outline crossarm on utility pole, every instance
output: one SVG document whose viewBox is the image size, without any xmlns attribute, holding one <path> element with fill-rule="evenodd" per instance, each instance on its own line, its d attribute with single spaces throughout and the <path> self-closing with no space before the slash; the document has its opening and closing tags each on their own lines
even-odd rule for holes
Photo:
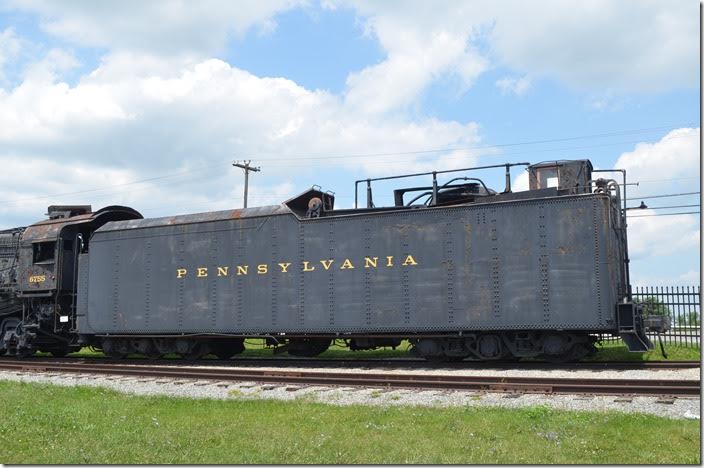
<svg viewBox="0 0 704 468">
<path fill-rule="evenodd" d="M 245 175 L 244 194 L 244 198 L 243 207 L 247 209 L 248 189 L 248 183 L 249 171 L 258 172 L 262 169 L 259 167 L 254 167 L 250 166 L 251 161 L 247 160 L 242 163 L 236 161 L 231 164 L 235 167 L 238 167 L 244 170 Z"/>
</svg>

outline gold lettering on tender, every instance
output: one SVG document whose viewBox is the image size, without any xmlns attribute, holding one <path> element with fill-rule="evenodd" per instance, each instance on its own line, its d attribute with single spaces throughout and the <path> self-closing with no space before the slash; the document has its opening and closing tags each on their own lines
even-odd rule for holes
<svg viewBox="0 0 704 468">
<path fill-rule="evenodd" d="M 413 266 L 417 265 L 417 263 L 414 258 L 410 255 L 408 255 L 405 260 L 402 264 L 404 266 L 409 266 L 409 265 Z"/>
<path fill-rule="evenodd" d="M 364 268 L 378 268 L 378 262 L 380 257 L 374 256 L 372 257 L 364 256 Z M 316 271 L 315 261 L 302 261 L 302 271 L 307 272 Z M 404 261 L 400 264 L 403 266 L 417 266 L 418 262 L 413 255 L 406 255 Z M 269 273 L 269 264 L 259 264 L 255 266 L 257 275 L 264 275 Z M 229 266 L 217 266 L 217 277 L 225 277 L 229 276 Z M 248 275 L 249 265 L 236 265 L 236 272 L 237 276 Z M 356 268 L 351 259 L 345 258 L 341 264 L 340 269 L 343 270 Z M 201 278 L 208 277 L 208 267 L 196 267 L 196 277 Z M 319 261 L 325 271 L 329 271 L 334 262 L 334 259 L 324 259 Z M 176 275 L 177 279 L 182 279 L 188 276 L 188 268 L 176 268 Z M 291 262 L 284 262 L 282 263 L 277 263 L 282 273 L 289 273 L 289 269 L 292 264 Z M 395 266 L 394 261 L 394 256 L 385 256 L 385 266 L 391 268 Z M 30 283 L 45 281 L 45 278 L 38 275 L 29 278 Z"/>
</svg>

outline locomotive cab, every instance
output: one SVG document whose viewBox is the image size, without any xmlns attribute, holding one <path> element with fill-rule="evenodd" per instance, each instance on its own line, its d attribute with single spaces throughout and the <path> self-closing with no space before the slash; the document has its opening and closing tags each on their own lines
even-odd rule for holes
<svg viewBox="0 0 704 468">
<path fill-rule="evenodd" d="M 75 327 L 75 309 L 78 255 L 87 250 L 90 237 L 95 230 L 109 221 L 136 219 L 142 218 L 141 214 L 129 207 L 111 206 L 92 213 L 90 205 L 64 206 L 48 206 L 48 219 L 27 227 L 21 236 L 17 258 L 17 296 L 22 304 L 21 317 L 4 317 L 0 327 L 4 331 L 0 339 L 0 352 L 9 352 L 13 354 L 28 355 L 37 350 L 48 351 L 58 355 L 65 354 L 70 351 L 72 342 L 71 333 Z M 7 320 L 19 321 L 16 327 L 5 326 Z"/>
</svg>

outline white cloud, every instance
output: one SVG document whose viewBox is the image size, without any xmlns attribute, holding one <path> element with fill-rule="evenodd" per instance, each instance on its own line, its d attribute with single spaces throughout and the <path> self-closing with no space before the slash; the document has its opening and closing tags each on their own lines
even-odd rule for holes
<svg viewBox="0 0 704 468">
<path fill-rule="evenodd" d="M 527 92 L 530 88 L 531 84 L 530 80 L 525 76 L 521 78 L 512 78 L 506 77 L 496 81 L 496 87 L 500 89 L 502 94 L 514 94 L 517 96 L 521 96 Z"/>
<path fill-rule="evenodd" d="M 62 76 L 66 72 L 79 66 L 79 62 L 73 54 L 62 49 L 54 48 L 47 52 L 43 59 L 29 64 L 25 70 L 25 80 L 32 82 L 51 83 L 57 78 Z"/>
<path fill-rule="evenodd" d="M 597 111 L 621 111 L 629 100 L 612 89 L 607 89 L 605 90 L 600 90 L 594 93 L 592 93 L 587 97 L 586 102 L 587 107 Z"/>
<path fill-rule="evenodd" d="M 568 2 L 557 0 L 543 0 L 539 3 L 519 1 L 447 1 L 440 4 L 419 0 L 400 3 L 357 0 L 325 3 L 330 9 L 340 5 L 353 6 L 365 22 L 367 33 L 376 36 L 388 55 L 387 59 L 360 72 L 350 83 L 351 92 L 380 99 L 380 109 L 407 102 L 421 88 L 440 76 L 467 69 L 462 78 L 468 86 L 484 71 L 493 66 L 502 65 L 536 78 L 545 77 L 559 80 L 570 86 L 590 90 L 610 89 L 614 94 L 625 91 L 666 90 L 683 86 L 698 86 L 698 5 L 694 2 L 684 0 L 665 2 L 647 0 Z M 420 62 L 424 67 L 413 67 Z"/>
<path fill-rule="evenodd" d="M 665 2 L 641 0 L 624 1 L 594 0 L 583 2 L 555 1 L 541 1 L 539 9 L 534 2 L 494 2 L 496 20 L 491 35 L 493 48 L 499 60 L 512 68 L 537 76 L 553 77 L 571 85 L 588 89 L 612 88 L 616 90 L 661 90 L 681 86 L 696 86 L 698 74 L 697 60 L 698 50 L 698 4 L 686 0 Z"/>
<path fill-rule="evenodd" d="M 140 206 L 154 206 L 154 200 L 164 200 L 160 214 L 213 200 L 209 209 L 241 199 L 241 190 L 232 191 L 233 180 L 238 180 L 228 162 L 251 154 L 266 171 L 255 178 L 267 197 L 251 204 L 281 202 L 271 195 L 290 194 L 289 184 L 283 192 L 276 190 L 293 173 L 299 174 L 315 169 L 336 167 L 373 174 L 428 170 L 442 164 L 457 167 L 473 165 L 477 152 L 459 151 L 409 155 L 343 158 L 335 156 L 392 153 L 422 149 L 475 146 L 479 141 L 476 124 L 431 119 L 368 115 L 347 104 L 339 97 L 323 91 L 310 91 L 285 78 L 261 78 L 214 58 L 195 63 L 171 61 L 122 53 L 105 57 L 99 68 L 81 78 L 74 87 L 62 82 L 50 73 L 29 73 L 23 83 L 8 93 L 0 92 L 0 163 L 13 168 L 12 162 L 21 161 L 31 167 L 11 169 L 27 176 L 0 187 L 0 200 L 31 199 L 46 193 L 60 193 L 138 180 L 166 173 L 194 171 L 188 176 L 69 198 L 76 201 L 86 199 Z M 4 208 L 6 216 L 28 210 L 27 203 L 9 204 Z M 61 167 L 80 169 L 85 178 L 76 178 Z M 93 178 L 89 174 L 106 174 L 105 179 Z M 133 75 L 129 73 L 136 63 L 141 64 Z M 252 197 L 259 196 L 253 184 Z M 37 183 L 52 179 L 52 184 Z"/>
<path fill-rule="evenodd" d="M 347 80 L 346 100 L 348 104 L 368 113 L 387 112 L 412 103 L 433 80 L 448 73 L 460 78 L 465 86 L 469 86 L 488 66 L 487 60 L 481 56 L 468 44 L 466 35 L 454 35 L 442 30 L 426 33 L 405 25 L 392 24 L 379 21 L 373 23 L 373 27 L 388 55 L 387 60 L 350 75 Z"/>
<path fill-rule="evenodd" d="M 635 260 L 647 257 L 663 256 L 685 251 L 698 252 L 700 235 L 698 216 L 692 215 L 662 216 L 651 216 L 659 213 L 654 210 L 638 210 L 638 215 L 650 215 L 642 217 L 632 217 L 628 219 L 628 234 L 629 254 Z"/>
<path fill-rule="evenodd" d="M 638 205 L 638 196 L 656 195 L 699 191 L 699 151 L 700 129 L 682 128 L 671 131 L 656 143 L 638 143 L 633 151 L 622 153 L 614 167 L 626 170 L 628 181 L 641 183 L 638 187 L 627 187 L 631 206 Z M 663 211 L 650 209 L 631 211 L 629 219 L 629 246 L 631 255 L 634 259 L 655 256 L 660 256 L 689 251 L 698 252 L 700 237 L 698 216 L 690 215 L 664 216 L 639 216 L 646 215 L 660 215 L 670 212 L 699 210 L 693 208 Z M 674 198 L 648 199 L 646 204 L 652 207 L 698 203 L 699 197 L 686 199 Z"/>
<path fill-rule="evenodd" d="M 291 187 L 277 188 L 288 175 L 328 166 L 375 174 L 427 170 L 440 166 L 472 166 L 480 152 L 463 151 L 339 159 L 335 155 L 386 153 L 434 148 L 475 146 L 480 140 L 477 124 L 428 118 L 412 109 L 425 89 L 435 81 L 448 78 L 465 90 L 483 73 L 497 64 L 512 67 L 518 76 L 557 78 L 572 86 L 635 90 L 687 85 L 696 77 L 696 21 L 688 3 L 630 2 L 617 3 L 598 1 L 567 4 L 547 0 L 541 10 L 523 3 L 469 2 L 444 3 L 442 9 L 432 2 L 352 2 L 369 35 L 376 37 L 387 56 L 383 61 L 348 75 L 346 91 L 340 95 L 306 89 L 286 78 L 259 77 L 210 57 L 222 50 L 229 37 L 253 29 L 272 31 L 277 14 L 298 4 L 292 1 L 187 3 L 182 1 L 101 3 L 19 0 L 6 3 L 3 8 L 37 12 L 44 30 L 76 45 L 107 48 L 99 66 L 72 86 L 62 81 L 62 74 L 78 64 L 72 54 L 55 49 L 26 69 L 24 81 L 13 89 L 0 90 L 0 161 L 21 160 L 32 165 L 32 173 L 17 169 L 19 184 L 0 185 L 0 200 L 28 198 L 108 183 L 90 175 L 104 172 L 111 181 L 133 180 L 175 171 L 201 171 L 190 177 L 199 185 L 177 184 L 178 178 L 144 189 L 119 192 L 121 200 L 138 208 L 165 199 L 163 210 L 242 196 L 228 179 L 228 160 L 253 155 L 267 170 L 257 179 L 263 193 L 285 194 Z M 11 57 L 15 33 L 5 29 L 0 39 L 0 61 Z M 507 78 L 506 89 L 518 93 L 527 91 L 527 78 Z M 624 156 L 631 180 L 638 176 L 638 165 Z M 87 177 L 70 176 L 61 167 L 83 170 Z M 48 186 L 25 182 L 29 179 L 58 181 Z M 676 143 L 662 141 L 659 146 L 670 151 L 679 148 Z M 15 216 L 24 211 L 21 205 L 11 205 Z M 638 146 L 633 152 L 661 152 Z M 113 201 L 116 191 L 97 200 Z M 523 173 L 515 182 L 519 188 L 526 177 Z M 332 8 L 349 3 L 325 3 Z"/>
<path fill-rule="evenodd" d="M 694 270 L 690 270 L 681 274 L 673 276 L 651 275 L 644 275 L 637 273 L 632 275 L 632 282 L 633 286 L 697 286 L 701 285 L 699 271 Z"/>
<path fill-rule="evenodd" d="M 251 28 L 259 28 L 268 32 L 275 28 L 273 16 L 303 2 L 292 0 L 241 0 L 236 2 L 225 0 L 203 0 L 196 3 L 179 0 L 166 0 L 145 2 L 137 0 L 126 0 L 113 3 L 46 0 L 11 0 L 5 7 L 35 12 L 40 15 L 42 28 L 49 33 L 80 45 L 95 47 L 107 47 L 114 51 L 129 51 L 162 55 L 191 55 L 202 56 L 220 51 L 231 34 L 242 35 Z"/>
<path fill-rule="evenodd" d="M 18 57 L 25 43 L 22 39 L 17 36 L 13 28 L 9 27 L 0 32 L 0 87 L 6 79 L 4 69 L 6 65 Z"/>
<path fill-rule="evenodd" d="M 685 192 L 700 187 L 697 175 L 699 173 L 700 135 L 700 128 L 680 128 L 670 132 L 656 143 L 640 143 L 636 145 L 633 151 L 623 153 L 617 161 L 614 167 L 626 170 L 628 182 L 640 182 L 639 187 L 628 187 L 629 197 L 635 199 L 638 195 L 643 196 L 653 194 L 672 193 L 671 191 Z"/>
<path fill-rule="evenodd" d="M 696 87 L 698 72 L 697 64 L 698 10 L 695 3 L 685 0 L 665 2 L 646 0 L 595 0 L 575 3 L 558 0 L 542 0 L 539 4 L 519 1 L 446 1 L 440 5 L 422 0 L 413 0 L 401 3 L 358 0 L 323 1 L 323 8 L 351 7 L 359 14 L 367 35 L 376 37 L 387 56 L 383 61 L 350 74 L 347 81 L 346 103 L 368 113 L 392 112 L 412 105 L 429 85 L 438 79 L 452 77 L 463 92 L 484 72 L 499 64 L 535 78 L 550 77 L 576 87 L 592 90 L 608 89 L 615 93 L 638 90 L 664 90 L 682 86 Z M 99 2 L 84 2 L 33 0 L 12 0 L 5 7 L 37 12 L 45 31 L 82 46 L 107 47 L 111 53 L 126 52 L 144 56 L 177 57 L 195 63 L 222 51 L 231 34 L 241 35 L 252 28 L 271 32 L 277 14 L 308 3 L 304 0 L 239 1 L 211 0 L 195 4 L 178 0 L 166 0 L 150 2 L 126 1 L 108 6 Z M 530 85 L 526 78 L 506 78 L 496 85 L 506 92 L 524 93 Z M 603 99 L 595 97 L 593 105 L 604 106 Z"/>
<path fill-rule="evenodd" d="M 519 96 L 523 95 L 529 90 L 531 86 L 531 82 L 527 77 L 515 78 L 506 77 L 496 81 L 495 85 L 500 89 L 503 95 L 513 94 Z"/>
<path fill-rule="evenodd" d="M 527 171 L 522 171 L 516 178 L 512 183 L 512 191 L 515 192 L 525 191 L 529 189 L 529 175 Z"/>
</svg>

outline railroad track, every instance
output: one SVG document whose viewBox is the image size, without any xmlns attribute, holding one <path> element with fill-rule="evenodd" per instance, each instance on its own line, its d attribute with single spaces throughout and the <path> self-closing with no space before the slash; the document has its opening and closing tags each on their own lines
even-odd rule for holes
<svg viewBox="0 0 704 468">
<path fill-rule="evenodd" d="M 479 361 L 443 362 L 435 363 L 422 359 L 409 358 L 371 359 L 315 358 L 270 358 L 248 357 L 236 357 L 225 361 L 218 360 L 209 362 L 220 364 L 254 366 L 299 367 L 350 367 L 428 369 L 464 369 L 468 370 L 477 369 L 506 369 L 585 370 L 659 370 L 668 370 L 700 368 L 700 361 L 628 361 L 580 362 L 556 364 L 546 362 L 530 361 L 511 362 L 507 361 Z M 208 359 L 198 362 L 207 365 Z"/>
<path fill-rule="evenodd" d="M 559 378 L 508 377 L 496 376 L 468 376 L 428 374 L 407 374 L 360 372 L 356 373 L 229 368 L 225 367 L 209 368 L 151 364 L 119 364 L 96 362 L 78 362 L 0 359 L 0 369 L 24 372 L 55 372 L 89 374 L 102 374 L 159 378 L 190 379 L 222 381 L 247 381 L 284 384 L 367 387 L 434 389 L 496 392 L 562 394 L 645 395 L 662 395 L 684 397 L 700 396 L 700 381 L 690 380 Z"/>
<path fill-rule="evenodd" d="M 700 361 L 584 361 L 559 364 L 537 361 L 473 361 L 451 362 L 430 362 L 424 359 L 414 358 L 355 358 L 351 359 L 341 358 L 253 357 L 238 356 L 228 360 L 210 359 L 203 359 L 196 361 L 185 361 L 181 359 L 168 359 L 150 360 L 143 358 L 130 359 L 129 361 L 112 359 L 102 356 L 89 356 L 58 358 L 37 357 L 25 358 L 25 363 L 34 360 L 64 362 L 100 362 L 120 364 L 128 363 L 137 365 L 212 366 L 272 367 L 285 368 L 291 367 L 310 368 L 361 368 L 372 369 L 376 368 L 415 369 L 436 369 L 461 370 L 486 369 L 509 370 L 521 369 L 530 370 L 671 370 L 700 368 Z"/>
</svg>

